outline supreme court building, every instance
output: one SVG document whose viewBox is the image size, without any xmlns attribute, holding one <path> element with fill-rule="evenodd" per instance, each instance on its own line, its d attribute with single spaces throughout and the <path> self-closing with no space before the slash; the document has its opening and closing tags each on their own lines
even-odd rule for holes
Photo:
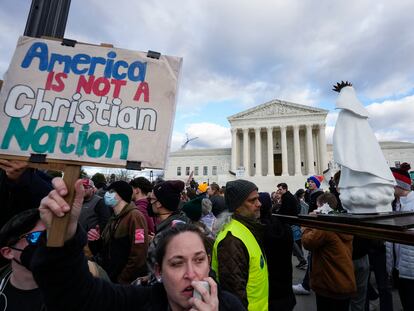
<svg viewBox="0 0 414 311">
<path fill-rule="evenodd" d="M 231 148 L 181 150 L 170 153 L 168 164 L 165 174 L 165 179 L 179 179 L 186 180 L 192 171 L 197 182 L 217 182 L 220 186 L 231 180 L 238 178 L 247 179 L 257 184 L 260 191 L 274 191 L 278 183 L 286 182 L 292 191 L 303 187 L 307 177 L 314 174 L 321 175 L 329 166 L 333 171 L 336 167 L 332 157 L 332 145 L 327 145 L 325 135 L 325 127 L 328 110 L 277 100 L 273 100 L 227 118 L 231 126 L 232 143 Z M 380 143 L 390 167 L 395 165 L 393 161 L 405 161 L 413 163 L 414 155 L 414 143 Z"/>
</svg>

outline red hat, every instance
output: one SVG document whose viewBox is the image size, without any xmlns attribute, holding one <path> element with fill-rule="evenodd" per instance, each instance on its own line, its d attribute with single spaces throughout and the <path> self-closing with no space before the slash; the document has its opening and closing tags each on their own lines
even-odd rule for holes
<svg viewBox="0 0 414 311">
<path fill-rule="evenodd" d="M 411 168 L 410 164 L 409 164 L 405 162 L 401 164 L 399 168 L 391 168 L 392 173 L 397 182 L 397 186 L 405 190 L 411 190 L 411 182 L 412 184 L 411 178 L 408 172 Z"/>
<path fill-rule="evenodd" d="M 85 188 L 89 188 L 94 187 L 94 184 L 92 180 L 88 178 L 83 178 L 82 181 L 83 185 Z"/>
</svg>

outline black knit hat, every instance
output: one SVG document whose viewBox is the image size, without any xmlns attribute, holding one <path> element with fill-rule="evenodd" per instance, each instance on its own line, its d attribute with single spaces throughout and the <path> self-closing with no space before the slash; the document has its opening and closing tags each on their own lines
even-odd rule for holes
<svg viewBox="0 0 414 311">
<path fill-rule="evenodd" d="M 131 186 L 126 182 L 124 181 L 115 181 L 107 188 L 108 192 L 110 190 L 114 190 L 125 202 L 130 203 L 132 198 L 133 191 Z"/>
<path fill-rule="evenodd" d="M 151 183 L 147 178 L 143 177 L 138 177 L 134 179 L 129 183 L 133 188 L 138 188 L 145 194 L 146 194 L 152 191 L 152 187 L 153 188 Z"/>
<path fill-rule="evenodd" d="M 15 244 L 19 239 L 22 235 L 32 230 L 40 219 L 39 211 L 36 207 L 36 209 L 29 209 L 22 212 L 18 214 L 13 217 L 1 228 L 0 233 L 0 247 L 9 246 Z"/>
<path fill-rule="evenodd" d="M 241 206 L 242 204 L 247 198 L 254 190 L 258 190 L 258 188 L 255 184 L 251 182 L 246 180 L 238 179 L 239 180 L 230 181 L 226 183 L 225 200 L 226 204 L 230 212 L 234 212 L 237 208 Z"/>
<path fill-rule="evenodd" d="M 171 180 L 169 181 L 162 182 L 153 187 L 153 191 L 157 199 L 162 205 L 162 206 L 171 211 L 177 211 L 180 200 L 181 194 L 183 190 L 185 185 L 183 181 L 177 180 Z"/>
<path fill-rule="evenodd" d="M 183 205 L 182 210 L 187 216 L 187 217 L 193 221 L 199 221 L 202 215 L 202 203 L 203 197 L 200 196 L 192 200 L 187 202 Z"/>
</svg>

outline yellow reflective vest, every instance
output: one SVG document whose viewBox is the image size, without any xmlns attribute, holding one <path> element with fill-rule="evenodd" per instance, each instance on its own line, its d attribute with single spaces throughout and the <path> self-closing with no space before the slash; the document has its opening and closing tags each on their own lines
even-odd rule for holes
<svg viewBox="0 0 414 311">
<path fill-rule="evenodd" d="M 266 260 L 256 239 L 249 229 L 240 222 L 234 219 L 232 219 L 230 223 L 226 225 L 222 231 L 220 231 L 215 241 L 213 249 L 212 268 L 215 272 L 218 280 L 220 283 L 219 276 L 217 249 L 219 244 L 226 236 L 229 231 L 232 235 L 242 241 L 249 253 L 249 274 L 246 291 L 248 303 L 248 311 L 268 311 L 268 273 Z"/>
</svg>

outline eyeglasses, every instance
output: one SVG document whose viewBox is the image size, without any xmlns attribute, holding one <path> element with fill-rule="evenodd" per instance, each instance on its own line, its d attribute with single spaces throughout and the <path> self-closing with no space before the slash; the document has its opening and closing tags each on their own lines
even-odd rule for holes
<svg viewBox="0 0 414 311">
<path fill-rule="evenodd" d="M 29 245 L 35 245 L 38 243 L 43 232 L 46 232 L 44 231 L 34 231 L 21 236 L 19 239 L 19 240 L 25 238 Z"/>
<path fill-rule="evenodd" d="M 159 201 L 155 198 L 147 198 L 147 199 L 149 203 L 149 204 L 153 204 Z"/>
</svg>

